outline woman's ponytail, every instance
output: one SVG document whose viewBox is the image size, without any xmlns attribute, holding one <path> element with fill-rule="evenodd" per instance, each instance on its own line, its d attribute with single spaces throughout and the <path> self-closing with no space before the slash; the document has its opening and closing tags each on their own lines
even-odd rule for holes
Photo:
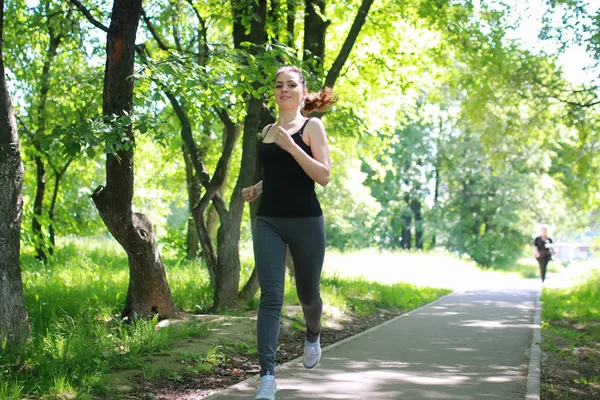
<svg viewBox="0 0 600 400">
<path fill-rule="evenodd" d="M 309 93 L 305 98 L 305 103 L 302 111 L 306 116 L 314 112 L 323 113 L 329 109 L 332 105 L 336 103 L 337 100 L 330 87 L 325 87 L 318 93 Z"/>
</svg>

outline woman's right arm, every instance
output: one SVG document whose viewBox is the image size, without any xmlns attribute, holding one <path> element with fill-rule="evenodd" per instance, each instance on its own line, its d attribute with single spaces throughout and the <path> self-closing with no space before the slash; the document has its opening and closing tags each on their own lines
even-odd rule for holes
<svg viewBox="0 0 600 400">
<path fill-rule="evenodd" d="M 262 192 L 262 188 L 263 182 L 262 180 L 255 184 L 255 185 L 242 189 L 242 196 L 246 201 L 251 202 L 255 200 Z M 272 125 L 268 125 L 263 128 L 261 135 L 261 140 L 263 140 Z"/>
<path fill-rule="evenodd" d="M 259 197 L 262 192 L 262 188 L 263 182 L 262 180 L 256 184 L 246 188 L 242 189 L 242 195 L 245 200 L 249 202 L 251 202 L 255 200 Z"/>
</svg>

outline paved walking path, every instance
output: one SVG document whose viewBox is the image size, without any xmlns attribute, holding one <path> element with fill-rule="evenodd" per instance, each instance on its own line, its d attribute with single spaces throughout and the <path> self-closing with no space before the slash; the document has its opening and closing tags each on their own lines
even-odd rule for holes
<svg viewBox="0 0 600 400">
<path fill-rule="evenodd" d="M 410 314 L 396 319 L 326 350 L 318 367 L 313 370 L 305 370 L 298 360 L 280 367 L 276 370 L 278 391 L 277 399 L 460 399 L 499 399 L 503 400 L 524 399 L 535 310 L 540 288 L 539 283 L 534 280 L 520 282 L 505 288 L 499 287 L 455 293 Z M 210 399 L 253 399 L 258 383 L 258 378 L 253 378 L 207 398 Z"/>
</svg>

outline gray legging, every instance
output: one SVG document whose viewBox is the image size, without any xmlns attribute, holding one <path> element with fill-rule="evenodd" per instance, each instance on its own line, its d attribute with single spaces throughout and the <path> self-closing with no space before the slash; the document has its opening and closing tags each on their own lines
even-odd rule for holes
<svg viewBox="0 0 600 400">
<path fill-rule="evenodd" d="M 298 297 L 302 306 L 307 328 L 306 338 L 310 341 L 314 341 L 318 338 L 321 327 L 320 321 L 323 307 L 320 295 L 320 278 L 325 254 L 325 232 L 323 216 L 299 218 L 275 218 L 258 216 L 256 219 L 253 236 L 255 261 L 261 290 L 261 295 L 257 326 L 259 363 L 261 367 L 261 376 L 269 372 L 274 375 L 276 349 L 279 336 L 281 310 L 284 296 L 286 245 L 288 245 L 294 262 L 296 286 Z"/>
</svg>

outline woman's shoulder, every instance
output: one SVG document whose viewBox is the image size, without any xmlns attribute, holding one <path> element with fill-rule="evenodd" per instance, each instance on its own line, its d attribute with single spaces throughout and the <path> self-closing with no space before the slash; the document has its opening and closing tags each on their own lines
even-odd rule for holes
<svg viewBox="0 0 600 400">
<path fill-rule="evenodd" d="M 276 123 L 270 123 L 263 127 L 262 131 L 261 132 L 261 138 L 264 138 L 269 131 L 275 124 Z"/>
<path fill-rule="evenodd" d="M 325 135 L 325 130 L 324 125 L 321 119 L 319 118 L 313 117 L 309 117 L 307 120 L 305 130 L 309 135 L 316 134 Z"/>
</svg>

